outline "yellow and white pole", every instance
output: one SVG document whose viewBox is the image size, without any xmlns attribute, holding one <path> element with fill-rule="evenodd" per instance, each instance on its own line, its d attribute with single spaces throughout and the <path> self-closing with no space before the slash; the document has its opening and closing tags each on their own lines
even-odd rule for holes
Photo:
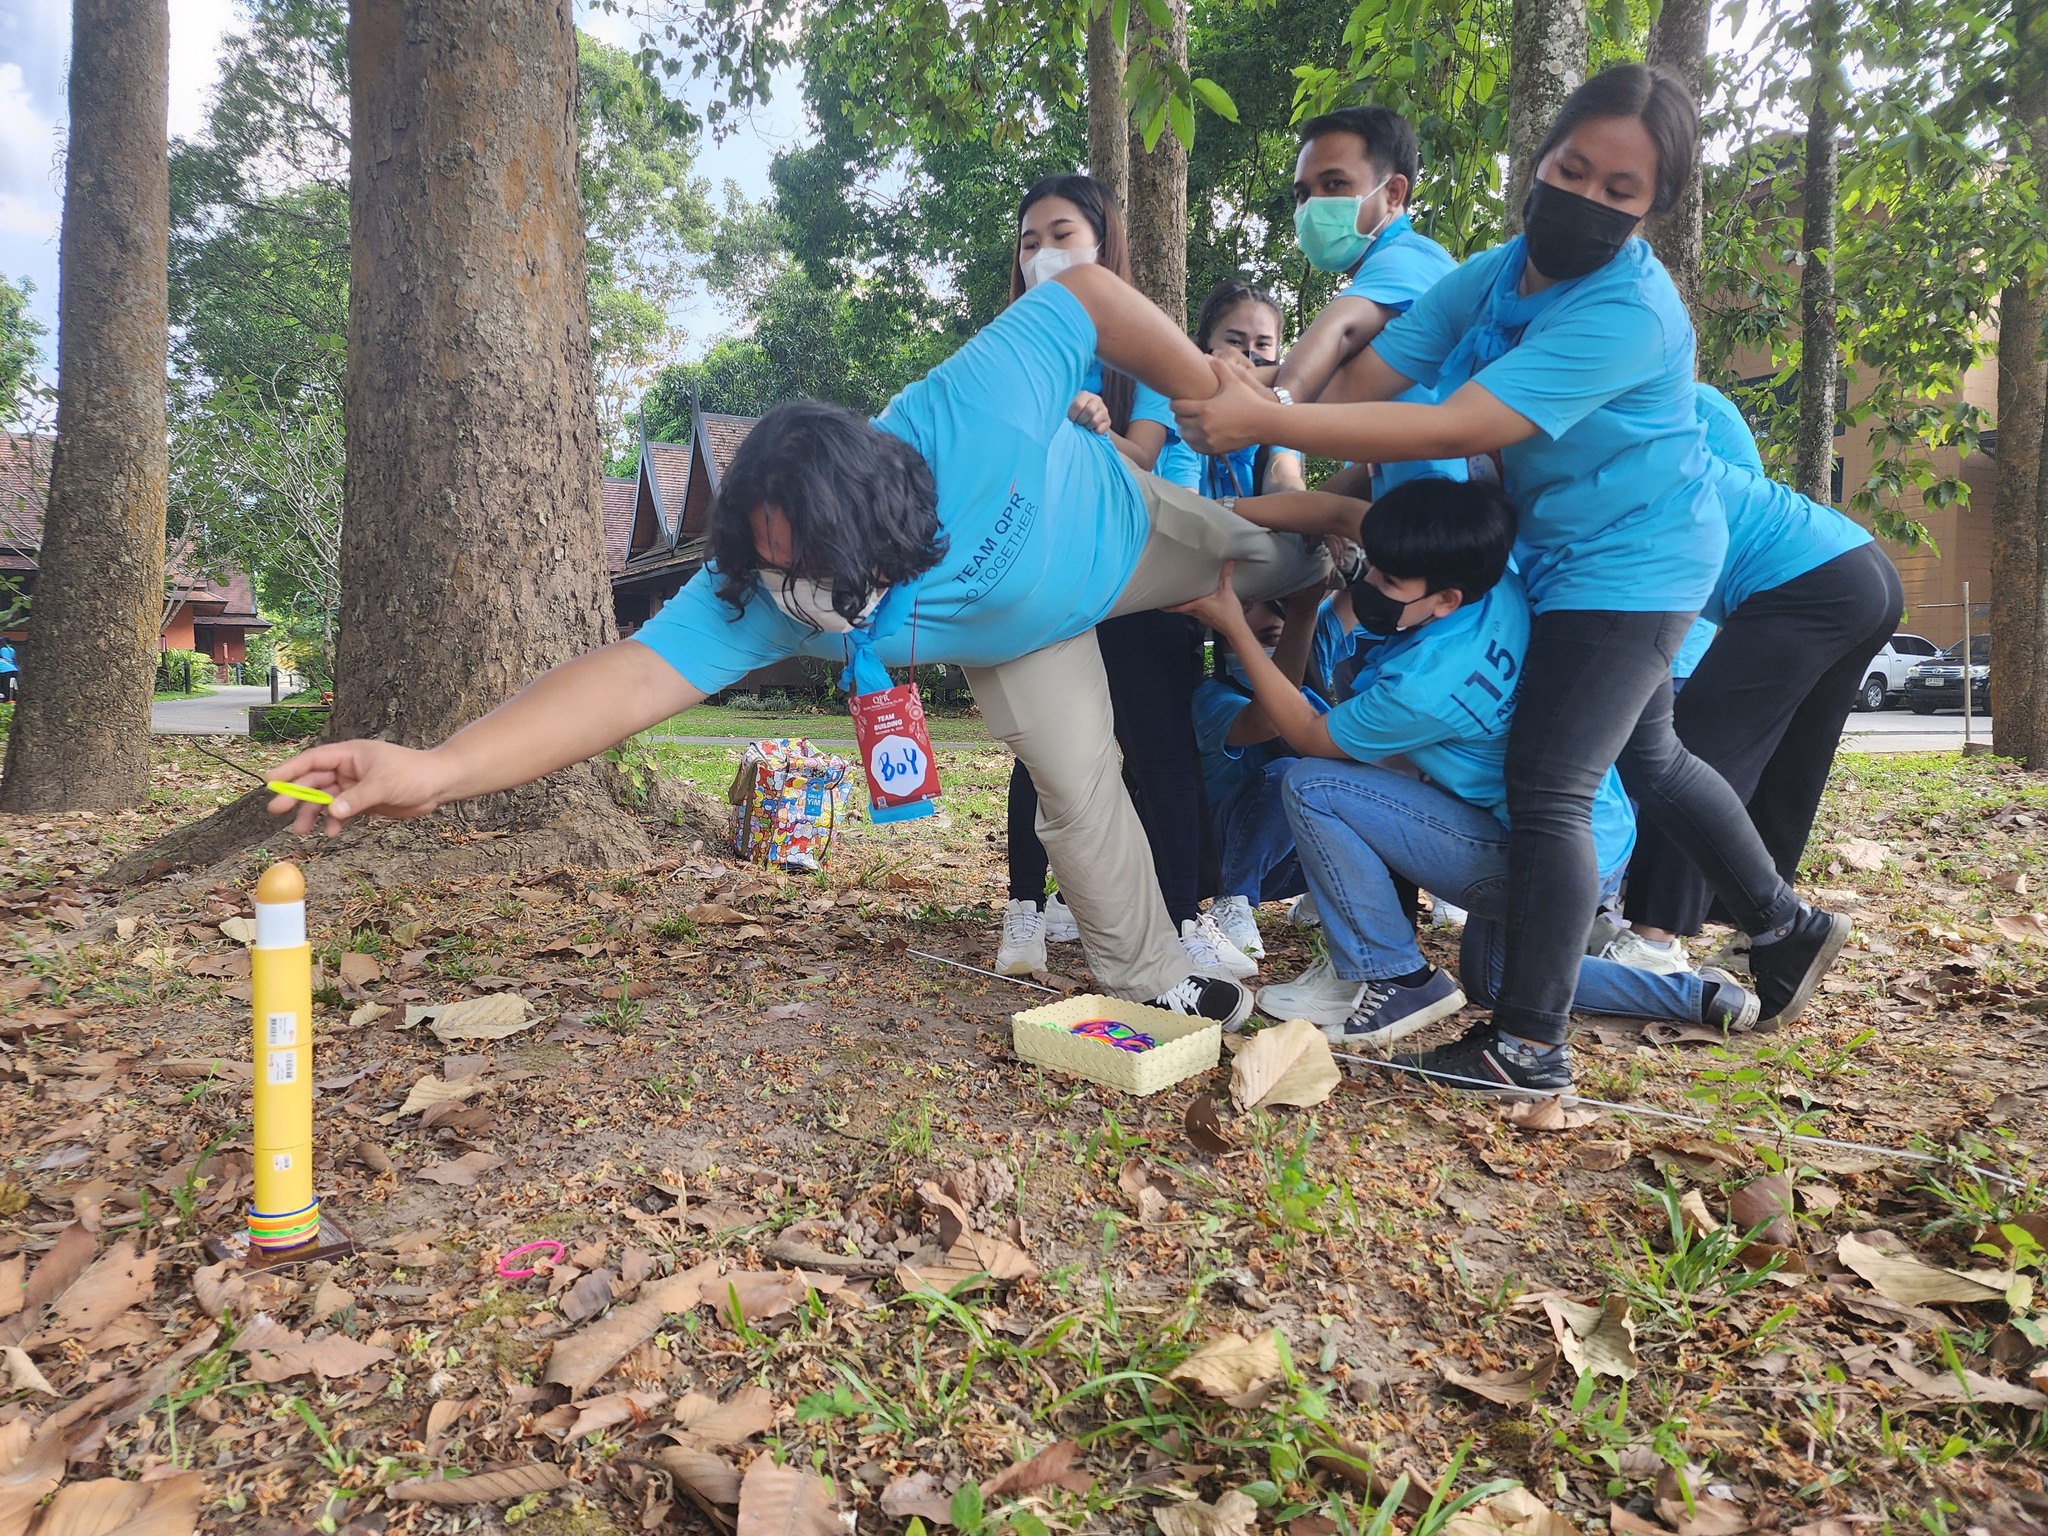
<svg viewBox="0 0 2048 1536">
<path fill-rule="evenodd" d="M 254 1196 L 247 1213 L 251 1246 L 270 1253 L 299 1248 L 320 1238 L 320 1208 L 313 1192 L 312 1147 L 312 956 L 306 933 L 303 874 L 294 863 L 272 864 L 258 880 L 252 968 L 254 1028 Z"/>
</svg>

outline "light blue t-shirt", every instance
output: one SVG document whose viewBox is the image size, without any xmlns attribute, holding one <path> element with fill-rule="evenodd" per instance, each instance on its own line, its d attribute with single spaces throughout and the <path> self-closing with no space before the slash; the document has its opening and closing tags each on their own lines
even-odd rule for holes
<svg viewBox="0 0 2048 1536">
<path fill-rule="evenodd" d="M 1357 672 L 1365 654 L 1384 642 L 1384 637 L 1373 634 L 1354 624 L 1348 630 L 1337 614 L 1334 595 L 1321 601 L 1312 642 L 1310 671 L 1325 689 L 1332 705 L 1350 696 Z"/>
<path fill-rule="evenodd" d="M 1260 494 L 1254 478 L 1260 447 L 1250 444 L 1226 455 L 1201 455 L 1169 426 L 1168 439 L 1153 473 L 1213 500 Z M 1272 448 L 1268 455 L 1266 470 L 1283 457 L 1299 461 L 1301 456 L 1293 449 Z"/>
<path fill-rule="evenodd" d="M 1717 624 L 1705 618 L 1699 618 L 1694 621 L 1671 664 L 1670 670 L 1674 685 L 1690 678 L 1719 632 Z"/>
<path fill-rule="evenodd" d="M 1072 424 L 1066 413 L 1096 353 L 1096 332 L 1082 304 L 1059 283 L 1042 283 L 1014 303 L 949 359 L 893 399 L 875 425 L 915 446 L 933 470 L 946 552 L 916 584 L 913 615 L 890 633 L 875 635 L 875 652 L 886 666 L 907 665 L 912 658 L 972 666 L 995 665 L 1084 632 L 1106 617 L 1137 565 L 1149 527 L 1137 485 L 1109 438 Z M 699 690 L 716 693 L 758 667 L 797 653 L 838 662 L 849 650 L 845 636 L 819 633 L 781 613 L 762 591 L 738 614 L 715 594 L 716 572 L 707 566 L 635 634 Z"/>
<path fill-rule="evenodd" d="M 1327 722 L 1334 745 L 1357 761 L 1370 762 L 1401 755 L 1447 792 L 1507 822 L 1505 772 L 1507 740 L 1530 630 L 1531 611 L 1520 581 L 1511 572 L 1478 601 L 1419 628 L 1395 636 L 1369 655 L 1358 673 L 1353 696 L 1333 708 Z M 1603 875 L 1620 867 L 1634 846 L 1634 816 L 1616 771 L 1611 767 L 1596 791 L 1592 819 L 1596 855 Z"/>
<path fill-rule="evenodd" d="M 11 673 L 18 670 L 14 648 L 10 645 L 0 645 L 0 673 Z"/>
<path fill-rule="evenodd" d="M 1406 211 L 1390 222 L 1369 247 L 1355 274 L 1338 296 L 1364 298 L 1398 315 L 1406 312 L 1423 293 L 1457 268 L 1457 261 L 1435 241 L 1415 230 Z M 1417 477 L 1436 476 L 1464 482 L 1468 472 L 1466 459 L 1414 460 L 1375 465 L 1370 491 L 1375 499 L 1396 485 Z M 1395 397 L 1402 402 L 1436 404 L 1439 397 L 1435 391 L 1419 384 Z"/>
<path fill-rule="evenodd" d="M 1262 773 L 1271 762 L 1296 755 L 1278 735 L 1263 741 L 1232 746 L 1226 738 L 1242 712 L 1254 701 L 1244 688 L 1211 676 L 1199 682 L 1192 700 L 1192 716 L 1207 806 L 1213 815 L 1250 777 Z M 1243 684 L 1233 656 L 1225 667 Z M 1322 703 L 1306 688 L 1302 692 L 1320 709 Z"/>
<path fill-rule="evenodd" d="M 1839 511 L 1822 505 L 1765 476 L 1753 436 L 1734 405 L 1709 385 L 1696 385 L 1698 413 L 1707 434 L 1711 477 L 1727 521 L 1728 545 L 1719 581 L 1704 608 L 1705 617 L 1719 623 L 1750 597 L 1802 576 L 1847 552 L 1873 542 L 1870 534 Z"/>
<path fill-rule="evenodd" d="M 1517 559 L 1535 609 L 1691 612 L 1702 608 L 1718 577 L 1727 530 L 1706 475 L 1707 457 L 1693 392 L 1694 332 L 1682 302 L 1648 245 L 1636 238 L 1596 271 L 1528 296 L 1519 295 L 1524 242 L 1518 237 L 1468 260 L 1390 323 L 1372 345 L 1390 367 L 1448 397 L 1470 379 L 1535 425 L 1537 433 L 1504 449 L 1505 487 L 1519 513 Z"/>
</svg>

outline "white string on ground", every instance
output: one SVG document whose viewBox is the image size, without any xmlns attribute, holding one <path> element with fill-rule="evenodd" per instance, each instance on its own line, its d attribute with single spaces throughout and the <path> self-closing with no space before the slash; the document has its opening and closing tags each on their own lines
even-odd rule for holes
<svg viewBox="0 0 2048 1536">
<path fill-rule="evenodd" d="M 1730 1126 L 1710 1119 L 1644 1105 L 1607 1101 L 1574 1093 L 1560 1096 L 1572 1105 L 1592 1106 L 1618 1114 L 1661 1120 L 1713 1131 L 1722 1131 L 1751 1140 L 1786 1141 L 1782 1128 L 1739 1122 Z M 1908 1149 L 1820 1136 L 1794 1134 L 1789 1140 L 1802 1145 L 1833 1148 L 1930 1166 L 1949 1166 L 1953 1160 Z M 1426 1070 L 1396 1061 L 1333 1051 L 1333 1058 L 1391 1072 L 1404 1073 L 1435 1083 L 1470 1087 L 1498 1096 L 1502 1086 L 1497 1082 Z M 911 949 L 906 952 L 920 958 L 1053 995 L 1059 995 L 1057 989 L 928 952 Z M 1957 1167 L 1980 1178 L 2020 1191 L 2029 1187 L 2027 1182 L 1974 1163 L 1960 1162 Z"/>
</svg>

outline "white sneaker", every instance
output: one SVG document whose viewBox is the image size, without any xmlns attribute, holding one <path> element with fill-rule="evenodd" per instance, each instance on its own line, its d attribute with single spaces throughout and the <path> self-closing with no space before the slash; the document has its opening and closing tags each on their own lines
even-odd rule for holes
<svg viewBox="0 0 2048 1536">
<path fill-rule="evenodd" d="M 1048 968 L 1043 917 L 1035 903 L 1027 900 L 1012 900 L 1005 907 L 1003 934 L 994 968 L 1001 974 L 1009 976 L 1025 976 Z"/>
<path fill-rule="evenodd" d="M 1257 964 L 1228 944 L 1205 916 L 1183 922 L 1180 936 L 1182 945 L 1199 975 L 1240 981 L 1256 972 Z"/>
<path fill-rule="evenodd" d="M 1265 948 L 1257 925 L 1255 911 L 1248 899 L 1242 896 L 1230 896 L 1214 901 L 1208 915 L 1225 940 L 1246 956 L 1255 959 L 1264 959 Z"/>
<path fill-rule="evenodd" d="M 1467 923 L 1469 915 L 1467 910 L 1441 898 L 1432 896 L 1432 906 L 1431 925 L 1437 927 L 1463 928 Z"/>
<path fill-rule="evenodd" d="M 1047 943 L 1069 943 L 1080 941 L 1080 931 L 1071 910 L 1058 894 L 1054 893 L 1048 898 L 1044 910 L 1044 936 Z"/>
<path fill-rule="evenodd" d="M 1675 941 L 1666 946 L 1646 940 L 1632 930 L 1621 930 L 1600 952 L 1598 958 L 1655 974 L 1677 975 L 1691 972 L 1693 967 L 1682 943 Z"/>
<path fill-rule="evenodd" d="M 1289 921 L 1294 927 L 1314 929 L 1321 926 L 1320 913 L 1312 893 L 1300 896 L 1290 904 L 1288 914 Z"/>
<path fill-rule="evenodd" d="M 1264 987 L 1258 993 L 1257 1004 L 1259 1011 L 1276 1020 L 1306 1019 L 1322 1028 L 1341 1026 L 1351 1017 L 1367 990 L 1368 983 L 1347 981 L 1336 976 L 1329 959 L 1318 960 L 1292 982 Z"/>
</svg>

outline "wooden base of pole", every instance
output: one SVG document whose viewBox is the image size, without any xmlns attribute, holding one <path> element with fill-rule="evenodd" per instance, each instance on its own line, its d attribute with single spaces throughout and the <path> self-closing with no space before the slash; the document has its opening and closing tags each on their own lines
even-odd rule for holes
<svg viewBox="0 0 2048 1536">
<path fill-rule="evenodd" d="M 332 1218 L 323 1212 L 319 1231 L 314 1238 L 294 1248 L 280 1250 L 258 1248 L 251 1242 L 245 1230 L 225 1236 L 208 1236 L 203 1243 L 206 1251 L 216 1262 L 238 1262 L 251 1270 L 262 1270 L 344 1258 L 357 1252 L 357 1245 L 353 1237 Z"/>
</svg>

